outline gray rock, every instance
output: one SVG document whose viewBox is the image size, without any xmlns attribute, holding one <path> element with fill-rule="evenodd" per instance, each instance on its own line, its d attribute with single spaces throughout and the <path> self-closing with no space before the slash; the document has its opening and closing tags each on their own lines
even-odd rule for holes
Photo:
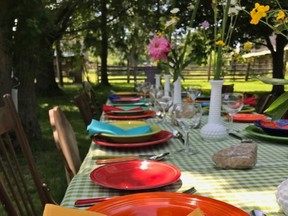
<svg viewBox="0 0 288 216">
<path fill-rule="evenodd" d="M 240 143 L 242 144 L 233 145 L 227 148 L 221 150 L 214 154 L 212 158 L 217 167 L 219 167 L 225 169 L 248 169 L 252 168 L 256 165 L 257 159 L 257 145 L 253 143 Z"/>
</svg>

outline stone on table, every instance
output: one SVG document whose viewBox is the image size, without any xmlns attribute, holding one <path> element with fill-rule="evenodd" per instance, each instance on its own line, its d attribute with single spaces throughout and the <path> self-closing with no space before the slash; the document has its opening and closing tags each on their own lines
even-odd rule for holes
<svg viewBox="0 0 288 216">
<path fill-rule="evenodd" d="M 215 153 L 212 158 L 217 167 L 225 169 L 248 169 L 252 168 L 256 165 L 257 159 L 257 145 L 253 143 L 240 143 L 242 144 L 237 144 L 221 150 Z"/>
</svg>

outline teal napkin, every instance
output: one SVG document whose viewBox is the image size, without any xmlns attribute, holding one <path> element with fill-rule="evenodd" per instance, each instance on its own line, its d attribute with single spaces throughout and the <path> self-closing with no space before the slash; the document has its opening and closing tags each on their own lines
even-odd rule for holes
<svg viewBox="0 0 288 216">
<path fill-rule="evenodd" d="M 129 129 L 123 129 L 114 125 L 109 124 L 104 122 L 96 121 L 98 120 L 93 119 L 89 125 L 87 126 L 87 130 L 89 135 L 92 136 L 102 133 L 117 135 L 129 135 L 127 136 L 138 135 L 143 134 L 151 132 L 150 126 L 148 125 L 147 125 L 136 127 Z"/>
</svg>

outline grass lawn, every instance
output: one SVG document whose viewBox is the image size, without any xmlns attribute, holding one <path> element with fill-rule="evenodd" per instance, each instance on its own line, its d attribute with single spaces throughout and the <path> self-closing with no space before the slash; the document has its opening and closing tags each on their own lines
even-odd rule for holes
<svg viewBox="0 0 288 216">
<path fill-rule="evenodd" d="M 55 106 L 60 106 L 65 113 L 73 128 L 77 139 L 82 160 L 84 158 L 89 148 L 90 140 L 89 136 L 88 136 L 79 112 L 73 101 L 73 97 L 78 93 L 82 85 L 68 84 L 63 87 L 63 95 L 51 98 L 38 98 L 39 110 L 39 120 L 42 132 L 43 142 L 33 146 L 33 151 L 39 171 L 43 180 L 49 185 L 51 193 L 55 200 L 60 203 L 64 195 L 67 186 L 63 163 L 62 159 L 56 148 L 53 138 L 52 131 L 49 123 L 48 110 Z M 271 85 L 264 84 L 260 81 L 236 82 L 225 82 L 225 84 L 234 83 L 234 91 L 241 92 L 259 93 L 264 92 L 270 92 L 272 87 Z M 101 103 L 105 103 L 108 94 L 111 89 L 115 91 L 133 91 L 133 83 L 128 84 L 126 83 L 112 83 L 111 87 L 95 86 L 95 90 Z M 203 90 L 208 93 L 210 90 L 210 84 L 206 81 L 189 81 L 182 84 L 187 87 L 194 84 L 201 85 Z"/>
</svg>

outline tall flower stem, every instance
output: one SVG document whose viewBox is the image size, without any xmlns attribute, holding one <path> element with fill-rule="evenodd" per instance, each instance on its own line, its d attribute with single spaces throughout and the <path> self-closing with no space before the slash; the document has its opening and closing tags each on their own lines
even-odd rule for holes
<svg viewBox="0 0 288 216">
<path fill-rule="evenodd" d="M 218 14 L 217 1 L 213 1 L 212 3 L 212 7 L 214 12 L 214 24 L 215 22 L 214 29 L 214 34 L 215 42 L 214 47 L 216 58 L 214 60 L 216 64 L 214 66 L 214 72 L 215 70 L 214 76 L 214 80 L 218 80 L 221 78 L 222 64 L 223 59 L 222 54 L 223 46 L 219 45 L 216 45 L 216 41 L 220 40 L 226 43 L 229 41 L 225 40 L 225 36 L 229 35 L 230 34 L 228 31 L 227 35 L 225 34 L 226 30 L 226 26 L 228 17 L 228 12 L 231 4 L 231 0 L 227 0 L 223 6 L 223 19 L 221 23 L 220 35 L 218 37 L 217 32 L 219 23 L 217 21 Z"/>
</svg>

